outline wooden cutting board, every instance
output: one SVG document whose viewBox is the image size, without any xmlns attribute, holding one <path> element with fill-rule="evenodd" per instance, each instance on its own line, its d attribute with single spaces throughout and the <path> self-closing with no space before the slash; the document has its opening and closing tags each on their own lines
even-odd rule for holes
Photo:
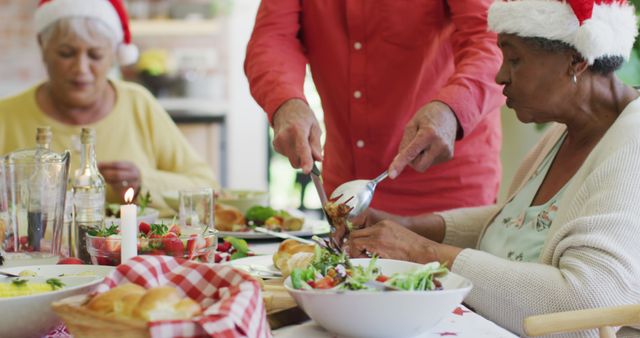
<svg viewBox="0 0 640 338">
<path fill-rule="evenodd" d="M 263 281 L 263 286 L 262 290 L 264 303 L 266 308 L 267 314 L 291 308 L 296 306 L 296 301 L 292 298 L 284 287 L 283 283 L 283 279 L 270 279 Z"/>
<path fill-rule="evenodd" d="M 292 298 L 284 287 L 282 279 L 271 279 L 269 280 L 264 280 L 262 291 L 266 309 L 267 317 L 270 327 L 274 330 L 278 328 L 303 322 L 310 319 L 297 305 L 294 299 Z"/>
</svg>

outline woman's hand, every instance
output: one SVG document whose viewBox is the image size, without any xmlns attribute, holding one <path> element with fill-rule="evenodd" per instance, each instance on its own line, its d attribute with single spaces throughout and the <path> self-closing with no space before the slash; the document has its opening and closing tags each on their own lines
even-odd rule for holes
<svg viewBox="0 0 640 338">
<path fill-rule="evenodd" d="M 445 229 L 446 226 L 443 218 L 438 215 L 430 213 L 413 216 L 402 216 L 389 213 L 368 207 L 362 214 L 351 220 L 354 229 L 370 227 L 384 220 L 388 220 L 401 225 L 407 229 L 420 235 L 421 236 L 439 243 L 444 239 Z"/>
<path fill-rule="evenodd" d="M 115 161 L 113 162 L 102 162 L 98 163 L 98 169 L 103 176 L 106 183 L 110 185 L 115 193 L 121 198 L 121 202 L 124 202 L 124 194 L 128 188 L 133 188 L 136 196 L 141 186 L 141 176 L 140 171 L 134 163 L 127 161 Z"/>
<path fill-rule="evenodd" d="M 317 120 L 313 112 L 305 102 L 299 99 L 292 99 L 285 102 L 276 112 L 273 119 L 273 124 L 274 134 L 273 145 L 275 150 L 289 159 L 290 163 L 293 168 L 300 168 L 306 175 L 310 172 L 314 161 L 318 160 L 322 160 L 322 152 L 320 140 L 321 131 Z"/>
<path fill-rule="evenodd" d="M 384 220 L 389 220 L 407 227 L 411 226 L 411 221 L 410 217 L 406 217 L 371 208 L 368 208 L 363 212 L 355 218 L 351 220 L 352 224 L 355 229 L 363 228 L 372 226 Z"/>
<path fill-rule="evenodd" d="M 385 220 L 374 225 L 363 229 L 352 231 L 346 245 L 348 252 L 351 257 L 367 257 L 374 254 L 382 258 L 386 258 L 424 263 L 440 260 L 437 249 L 440 244 L 427 239 L 399 224 L 393 221 Z"/>
</svg>

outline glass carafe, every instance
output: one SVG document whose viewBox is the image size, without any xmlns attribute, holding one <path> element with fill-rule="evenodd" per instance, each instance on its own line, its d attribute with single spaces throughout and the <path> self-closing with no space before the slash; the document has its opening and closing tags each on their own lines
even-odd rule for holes
<svg viewBox="0 0 640 338">
<path fill-rule="evenodd" d="M 1 171 L 4 176 L 4 189 L 7 203 L 7 217 L 8 221 L 3 247 L 6 255 L 5 260 L 5 265 L 16 265 L 53 264 L 57 261 L 61 251 L 65 202 L 65 196 L 67 188 L 70 155 L 68 151 L 57 153 L 41 148 L 16 151 L 7 155 L 3 158 Z M 0 215 L 2 215 L 2 206 L 0 206 Z"/>
</svg>

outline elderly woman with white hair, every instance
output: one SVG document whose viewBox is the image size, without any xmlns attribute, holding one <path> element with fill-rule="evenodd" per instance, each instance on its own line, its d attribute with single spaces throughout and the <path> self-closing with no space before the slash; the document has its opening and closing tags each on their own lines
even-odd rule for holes
<svg viewBox="0 0 640 338">
<path fill-rule="evenodd" d="M 621 82 L 614 73 L 629 55 L 637 33 L 635 9 L 624 0 L 499 0 L 490 7 L 488 15 L 489 28 L 498 33 L 498 44 L 503 54 L 503 61 L 495 81 L 502 85 L 507 104 L 523 123 L 552 123 L 548 131 L 521 164 L 509 189 L 510 197 L 504 202 L 491 206 L 454 210 L 411 217 L 400 217 L 369 209 L 363 228 L 352 232 L 347 243 L 352 256 L 376 254 L 382 257 L 425 262 L 436 260 L 447 262 L 453 271 L 470 279 L 475 286 L 465 301 L 479 313 L 514 332 L 523 335 L 523 318 L 537 314 L 640 303 L 640 96 L 637 90 Z M 640 337 L 640 331 L 627 327 L 618 330 L 618 336 Z M 586 331 L 561 336 L 598 337 L 597 331 Z"/>
<path fill-rule="evenodd" d="M 0 100 L 0 154 L 23 148 L 35 146 L 33 136 L 37 126 L 50 125 L 54 136 L 51 146 L 54 150 L 70 149 L 79 151 L 79 135 L 82 127 L 92 127 L 97 131 L 96 151 L 99 169 L 107 183 L 107 202 L 120 202 L 125 190 L 132 186 L 136 191 L 150 191 L 154 207 L 161 209 L 163 216 L 171 212 L 161 195 L 164 190 L 205 186 L 217 187 L 212 171 L 189 145 L 169 116 L 148 91 L 138 85 L 108 78 L 108 74 L 116 63 L 123 65 L 135 62 L 138 50 L 131 43 L 126 12 L 121 0 L 42 0 L 36 11 L 35 18 L 39 44 L 49 79 L 15 96 Z M 79 166 L 79 156 L 72 156 L 71 172 Z"/>
</svg>

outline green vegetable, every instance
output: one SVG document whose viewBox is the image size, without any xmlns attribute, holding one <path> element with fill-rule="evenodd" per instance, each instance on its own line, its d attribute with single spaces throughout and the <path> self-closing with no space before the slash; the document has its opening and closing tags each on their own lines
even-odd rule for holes
<svg viewBox="0 0 640 338">
<path fill-rule="evenodd" d="M 29 281 L 25 279 L 14 279 L 12 282 L 13 285 L 18 286 L 24 286 Z"/>
<path fill-rule="evenodd" d="M 235 251 L 231 256 L 231 260 L 237 259 L 240 258 L 247 257 L 250 250 L 246 241 L 245 240 L 234 237 L 229 236 L 222 239 L 226 242 L 230 243 L 231 245 L 235 250 Z"/>
<path fill-rule="evenodd" d="M 150 230 L 149 235 L 154 234 L 162 236 L 168 233 L 169 231 L 169 227 L 166 225 L 162 223 L 158 224 L 150 224 Z"/>
<path fill-rule="evenodd" d="M 265 222 L 269 218 L 276 215 L 276 211 L 272 208 L 267 206 L 253 206 L 246 212 L 245 217 L 248 221 L 252 221 L 261 224 Z"/>
<path fill-rule="evenodd" d="M 417 291 L 434 290 L 436 287 L 433 278 L 445 276 L 448 272 L 448 268 L 439 262 L 431 262 L 413 271 L 406 273 L 397 273 L 392 276 L 384 283 L 404 290 L 413 291 Z"/>
<path fill-rule="evenodd" d="M 150 192 L 148 191 L 144 194 L 140 193 L 138 196 L 137 203 L 139 207 L 138 211 L 138 215 L 142 215 L 144 211 L 151 203 L 151 199 Z"/>
<path fill-rule="evenodd" d="M 92 228 L 87 232 L 90 236 L 99 237 L 109 237 L 107 236 L 118 234 L 118 227 L 116 224 L 112 223 L 109 227 L 103 227 L 99 229 Z"/>
<path fill-rule="evenodd" d="M 52 288 L 54 290 L 63 288 L 65 285 L 63 282 L 56 278 L 46 279 L 46 283 L 50 285 Z"/>
<path fill-rule="evenodd" d="M 297 268 L 292 271 L 290 276 L 291 278 L 291 282 L 294 289 L 301 289 L 304 282 L 302 276 L 303 271 L 301 269 Z"/>
</svg>

